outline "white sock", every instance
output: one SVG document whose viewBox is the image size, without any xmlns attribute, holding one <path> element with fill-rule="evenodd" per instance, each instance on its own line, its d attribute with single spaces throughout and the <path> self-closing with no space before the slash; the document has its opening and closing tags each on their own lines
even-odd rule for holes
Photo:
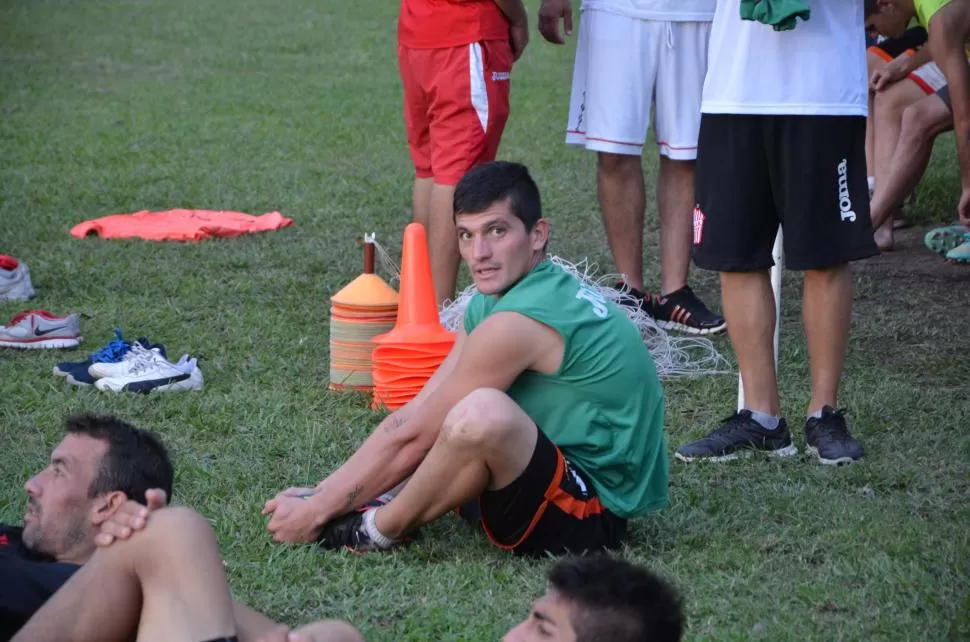
<svg viewBox="0 0 970 642">
<path fill-rule="evenodd" d="M 766 430 L 774 430 L 779 427 L 780 419 L 779 417 L 769 415 L 769 414 L 754 410 L 752 410 L 751 413 L 752 418 Z"/>
<path fill-rule="evenodd" d="M 390 548 L 396 541 L 383 535 L 378 529 L 376 525 L 376 517 L 377 507 L 364 512 L 363 522 L 364 528 L 366 533 L 373 543 L 380 548 L 385 549 Z"/>
</svg>

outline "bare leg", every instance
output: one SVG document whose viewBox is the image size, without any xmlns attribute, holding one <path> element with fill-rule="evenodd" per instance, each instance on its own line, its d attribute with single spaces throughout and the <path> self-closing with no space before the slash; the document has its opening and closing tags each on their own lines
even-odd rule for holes
<svg viewBox="0 0 970 642">
<path fill-rule="evenodd" d="M 324 620 L 309 624 L 294 630 L 293 633 L 299 635 L 301 640 L 306 640 L 334 642 L 365 642 L 365 639 L 359 631 L 347 622 L 335 620 Z M 273 631 L 274 635 L 268 639 L 275 640 L 286 640 L 286 634 L 291 630 L 287 627 L 281 626 Z"/>
<path fill-rule="evenodd" d="M 435 444 L 398 496 L 376 512 L 376 526 L 386 537 L 397 538 L 431 521 L 489 489 L 501 489 L 516 480 L 529 464 L 537 441 L 538 430 L 530 418 L 503 392 L 491 389 L 480 389 L 471 393 L 450 411 Z"/>
<path fill-rule="evenodd" d="M 428 231 L 431 215 L 431 195 L 433 184 L 433 178 L 417 178 L 414 183 L 412 193 L 412 215 L 413 221 L 422 224 Z"/>
<path fill-rule="evenodd" d="M 810 361 L 812 384 L 812 396 L 808 411 L 808 416 L 827 406 L 836 407 L 839 383 L 842 373 L 848 339 L 852 301 L 852 277 L 848 264 L 825 270 L 810 270 L 805 273 L 803 297 L 803 319 Z"/>
<path fill-rule="evenodd" d="M 614 154 L 599 152 L 598 157 L 597 184 L 599 201 L 609 245 L 618 271 L 624 275 L 625 283 L 631 288 L 643 291 L 643 248 L 645 193 L 643 173 L 640 156 Z"/>
<path fill-rule="evenodd" d="M 657 182 L 658 209 L 660 218 L 660 249 L 662 294 L 666 295 L 676 291 L 686 285 L 691 257 L 692 237 L 692 215 L 694 203 L 694 162 L 673 160 L 661 155 L 660 159 Z"/>
<path fill-rule="evenodd" d="M 430 196 L 430 227 L 428 231 L 428 243 L 432 273 L 436 296 L 436 301 L 439 306 L 446 300 L 454 298 L 460 259 L 453 216 L 453 208 L 454 186 L 434 183 Z"/>
<path fill-rule="evenodd" d="M 877 202 L 881 190 L 889 186 L 891 167 L 898 145 L 903 114 L 906 109 L 926 96 L 925 92 L 911 80 L 905 78 L 876 95 L 874 101 L 875 116 L 873 120 L 875 131 L 874 158 L 875 193 L 873 203 Z M 893 246 L 893 217 L 897 213 L 902 202 L 901 197 L 897 202 L 893 203 L 889 215 L 875 231 L 875 239 L 881 250 L 891 250 Z M 904 148 L 902 152 L 908 154 Z"/>
<path fill-rule="evenodd" d="M 138 641 L 189 640 L 203 641 L 236 635 L 233 606 L 215 536 L 206 520 L 190 509 L 175 507 L 155 511 L 142 533 L 98 551 L 31 619 L 13 639 L 17 642 L 56 640 L 67 642 L 130 640 L 137 636 Z"/>
<path fill-rule="evenodd" d="M 952 114 L 940 97 L 934 94 L 922 98 L 903 112 L 898 142 L 893 153 L 886 178 L 882 180 L 877 176 L 876 192 L 871 205 L 871 215 L 873 226 L 877 228 L 891 218 L 894 209 L 916 186 L 924 173 L 930 158 L 935 137 L 953 127 Z M 877 116 L 881 113 L 877 105 Z M 880 139 L 877 134 L 877 146 Z"/>
<path fill-rule="evenodd" d="M 868 114 L 866 122 L 866 153 L 867 175 L 871 177 L 875 176 L 875 150 L 874 93 L 870 90 L 868 94 Z M 888 64 L 884 60 L 870 51 L 867 51 L 867 58 L 868 76 L 870 79 L 875 72 L 884 68 Z"/>
<path fill-rule="evenodd" d="M 748 409 L 762 412 L 778 417 L 780 408 L 774 362 L 773 340 L 775 321 L 775 303 L 768 270 L 752 272 L 724 272 L 720 274 L 723 308 L 732 347 L 737 357 L 745 395 L 745 405 Z"/>
</svg>

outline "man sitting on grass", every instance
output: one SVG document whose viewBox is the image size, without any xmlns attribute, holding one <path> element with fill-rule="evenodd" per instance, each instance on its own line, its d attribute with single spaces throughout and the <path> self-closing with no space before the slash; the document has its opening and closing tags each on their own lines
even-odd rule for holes
<svg viewBox="0 0 970 642">
<path fill-rule="evenodd" d="M 383 420 L 351 458 L 312 489 L 290 488 L 266 502 L 263 513 L 272 515 L 267 527 L 277 542 L 318 542 L 326 548 L 386 549 L 402 542 L 419 527 L 472 500 L 478 501 L 483 530 L 496 546 L 522 554 L 576 552 L 614 547 L 621 540 L 628 520 L 667 505 L 668 461 L 663 430 L 663 396 L 654 363 L 637 329 L 620 308 L 552 262 L 545 253 L 550 229 L 542 215 L 539 191 L 524 165 L 493 161 L 470 170 L 455 187 L 454 212 L 460 252 L 479 291 L 468 305 L 452 351 L 416 398 Z M 407 480 L 405 486 L 385 505 L 373 500 Z"/>
<path fill-rule="evenodd" d="M 148 526 L 144 524 L 150 508 L 163 507 L 171 493 L 173 470 L 165 448 L 156 436 L 110 416 L 81 415 L 66 420 L 67 435 L 51 454 L 49 465 L 27 482 L 28 508 L 22 528 L 0 525 L 0 640 L 59 642 L 83 641 L 174 640 L 254 640 L 279 625 L 231 599 L 214 532 L 204 518 L 187 508 L 166 508 L 155 511 Z M 329 635 L 318 639 L 360 641 L 359 634 L 342 622 L 320 622 L 312 629 Z M 124 540 L 141 527 L 146 531 L 128 541 L 113 543 L 115 534 Z"/>
<path fill-rule="evenodd" d="M 903 198 L 915 187 L 929 161 L 935 137 L 951 128 L 955 130 L 962 188 L 958 209 L 959 221 L 970 232 L 970 68 L 967 42 L 970 37 L 970 0 L 875 0 L 880 11 L 895 14 L 896 31 L 901 31 L 914 18 L 928 30 L 928 44 L 914 56 L 922 61 L 931 56 L 933 64 L 929 67 L 937 70 L 935 92 L 921 99 L 903 112 L 898 139 L 892 154 L 886 179 L 877 183 L 871 206 L 872 223 L 876 229 L 887 221 Z M 949 247 L 946 257 L 956 261 L 970 261 L 970 240 L 965 247 Z"/>
</svg>

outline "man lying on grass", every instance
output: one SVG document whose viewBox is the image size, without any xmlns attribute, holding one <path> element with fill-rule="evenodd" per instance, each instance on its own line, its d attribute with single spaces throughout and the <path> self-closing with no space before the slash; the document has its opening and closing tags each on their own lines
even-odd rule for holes
<svg viewBox="0 0 970 642">
<path fill-rule="evenodd" d="M 186 508 L 165 508 L 154 513 L 149 527 L 144 526 L 149 507 L 163 506 L 172 492 L 173 470 L 165 448 L 155 435 L 135 428 L 117 418 L 86 415 L 68 418 L 65 437 L 52 453 L 49 465 L 26 483 L 28 507 L 22 528 L 0 525 L 0 640 L 69 642 L 76 641 L 183 640 L 193 642 L 212 640 L 254 640 L 277 627 L 277 623 L 231 600 L 214 532 L 204 518 Z M 350 626 L 340 622 L 320 622 L 312 629 L 329 640 L 360 641 L 360 636 Z M 128 538 L 133 528 L 146 530 L 129 541 L 113 543 L 113 534 Z"/>
<path fill-rule="evenodd" d="M 23 628 L 13 642 L 57 640 L 63 642 L 113 641 L 140 640 L 218 641 L 251 640 L 258 642 L 365 642 L 360 632 L 345 621 L 317 621 L 294 630 L 285 626 L 259 625 L 260 635 L 233 624 L 233 611 L 212 530 L 201 516 L 186 508 L 164 508 L 164 493 L 155 489 L 148 507 L 130 501 L 105 523 L 99 543 L 104 547 Z M 527 617 L 504 635 L 503 642 L 594 642 L 604 640 L 615 642 L 679 642 L 686 626 L 681 599 L 674 587 L 649 570 L 619 558 L 597 555 L 564 559 L 550 569 L 545 594 L 534 602 Z M 130 575 L 124 583 L 117 580 L 121 574 Z"/>
<path fill-rule="evenodd" d="M 653 361 L 637 329 L 620 308 L 555 264 L 545 255 L 550 229 L 542 215 L 539 191 L 524 165 L 493 161 L 470 170 L 455 187 L 454 208 L 459 250 L 479 291 L 467 307 L 452 351 L 415 399 L 385 418 L 348 460 L 313 489 L 289 488 L 268 501 L 262 512 L 272 515 L 267 528 L 279 543 L 319 542 L 324 548 L 387 549 L 405 541 L 419 527 L 467 503 L 477 501 L 483 530 L 497 547 L 527 554 L 574 552 L 615 547 L 625 534 L 627 521 L 667 505 L 668 461 L 663 430 L 663 395 Z M 407 481 L 386 505 L 376 498 Z"/>
</svg>

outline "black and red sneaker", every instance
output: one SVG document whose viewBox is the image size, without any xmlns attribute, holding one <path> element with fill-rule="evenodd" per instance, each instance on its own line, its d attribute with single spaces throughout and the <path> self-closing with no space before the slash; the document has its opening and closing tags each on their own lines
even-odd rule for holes
<svg viewBox="0 0 970 642">
<path fill-rule="evenodd" d="M 663 329 L 675 330 L 691 334 L 704 335 L 722 333 L 726 328 L 726 322 L 724 318 L 711 312 L 699 297 L 686 285 L 680 289 L 664 296 L 658 295 L 652 298 L 648 312 Z"/>
</svg>

